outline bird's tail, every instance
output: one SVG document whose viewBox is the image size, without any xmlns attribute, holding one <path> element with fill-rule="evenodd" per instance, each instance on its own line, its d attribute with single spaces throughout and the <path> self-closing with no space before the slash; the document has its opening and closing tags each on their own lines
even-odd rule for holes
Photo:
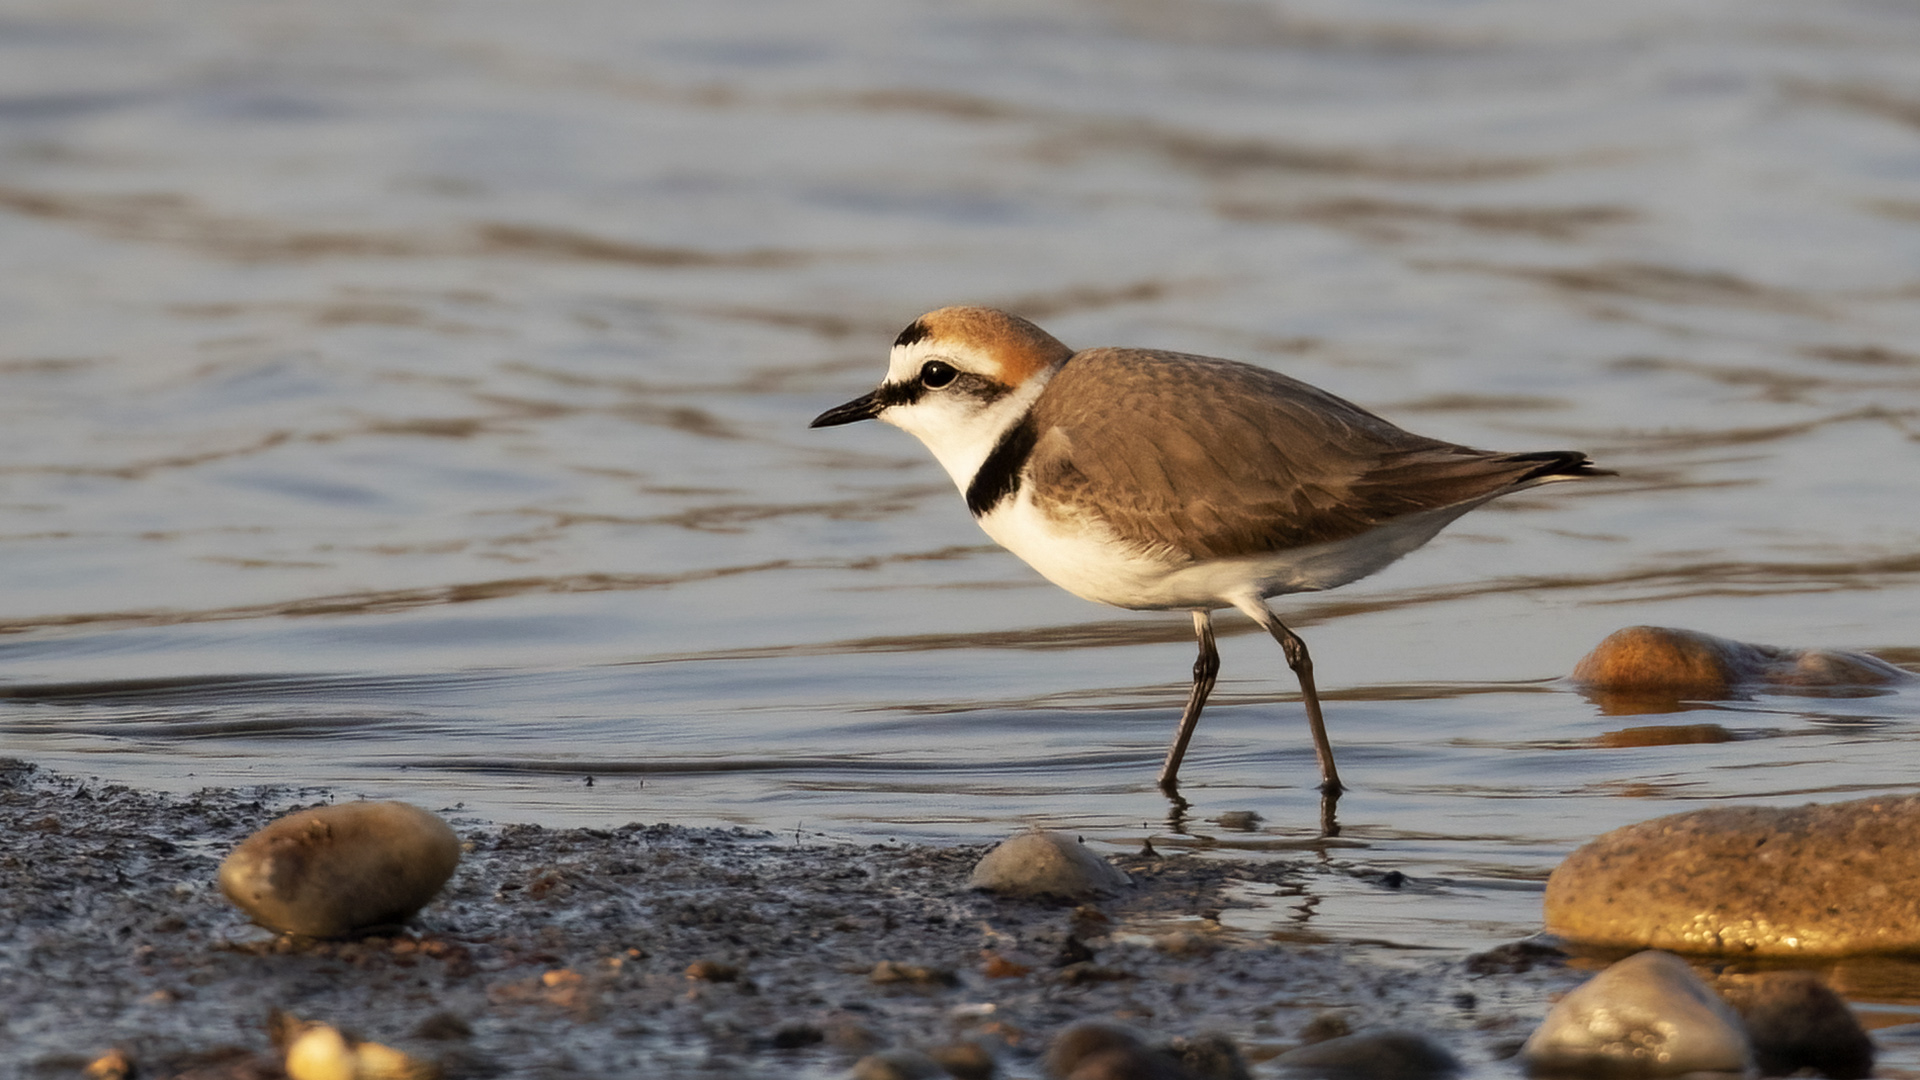
<svg viewBox="0 0 1920 1080">
<path fill-rule="evenodd" d="M 1534 462 L 1539 463 L 1514 480 L 1516 485 L 1556 479 L 1618 475 L 1615 471 L 1597 468 L 1585 453 L 1577 451 L 1546 451 L 1502 455 L 1502 459 L 1513 463 Z"/>
</svg>

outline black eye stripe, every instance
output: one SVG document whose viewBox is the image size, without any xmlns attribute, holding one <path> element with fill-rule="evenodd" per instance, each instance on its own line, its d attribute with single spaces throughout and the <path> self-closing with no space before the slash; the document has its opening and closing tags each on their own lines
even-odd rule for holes
<svg viewBox="0 0 1920 1080">
<path fill-rule="evenodd" d="M 884 383 L 873 392 L 880 408 L 886 408 L 914 404 L 925 394 L 925 387 L 917 381 L 898 383 Z"/>
<path fill-rule="evenodd" d="M 990 404 L 1009 394 L 1012 388 L 1002 383 L 974 373 L 957 371 L 950 383 L 937 388 L 971 397 L 983 404 Z M 909 381 L 883 383 L 872 392 L 878 409 L 915 404 L 932 391 L 922 378 L 915 378 Z"/>
</svg>

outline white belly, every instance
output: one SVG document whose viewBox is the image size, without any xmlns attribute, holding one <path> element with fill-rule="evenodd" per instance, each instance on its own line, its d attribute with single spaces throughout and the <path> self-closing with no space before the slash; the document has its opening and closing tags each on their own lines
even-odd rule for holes
<svg viewBox="0 0 1920 1080">
<path fill-rule="evenodd" d="M 1403 517 L 1350 539 L 1235 558 L 1200 560 L 1180 552 L 1146 550 L 1119 541 L 1096 520 L 1061 521 L 1034 507 L 1027 487 L 978 522 L 988 535 L 1057 585 L 1084 599 L 1136 610 L 1211 609 L 1239 606 L 1252 599 L 1336 587 L 1376 572 L 1428 541 L 1450 522 L 1479 504 L 1470 503 Z"/>
</svg>

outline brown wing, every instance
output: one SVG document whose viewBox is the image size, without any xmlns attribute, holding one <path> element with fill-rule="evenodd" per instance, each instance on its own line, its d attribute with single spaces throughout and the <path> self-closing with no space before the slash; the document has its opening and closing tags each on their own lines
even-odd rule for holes
<svg viewBox="0 0 1920 1080">
<path fill-rule="evenodd" d="M 1231 361 L 1143 350 L 1097 349 L 1078 353 L 1061 368 L 1032 410 L 1037 444 L 1027 466 L 1041 508 L 1064 516 L 1091 515 L 1123 538 L 1150 549 L 1186 551 L 1204 559 L 1252 555 L 1353 537 L 1400 515 L 1478 500 L 1580 467 L 1586 458 L 1576 453 L 1497 455 L 1415 435 L 1347 401 L 1277 373 Z"/>
</svg>

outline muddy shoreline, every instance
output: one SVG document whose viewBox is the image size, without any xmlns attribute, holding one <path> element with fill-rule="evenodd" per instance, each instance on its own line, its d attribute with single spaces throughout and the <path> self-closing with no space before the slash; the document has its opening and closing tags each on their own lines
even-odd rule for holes
<svg viewBox="0 0 1920 1080">
<path fill-rule="evenodd" d="M 1287 886 L 1302 870 L 1288 861 L 1141 853 L 1120 862 L 1137 883 L 1121 898 L 1084 906 L 994 898 L 965 888 L 967 871 L 986 847 L 814 842 L 800 835 L 635 824 L 608 830 L 498 825 L 451 817 L 467 851 L 447 890 L 411 924 L 388 935 L 336 942 L 282 938 L 253 926 L 218 894 L 214 869 L 233 844 L 284 811 L 331 801 L 326 791 L 274 788 L 167 795 L 81 781 L 11 761 L 0 764 L 1 964 L 11 974 L 0 991 L 0 1053 L 10 1077 L 70 1076 L 116 1046 L 147 1076 L 278 1076 L 266 1026 L 273 1009 L 327 1022 L 438 1064 L 447 1076 L 832 1077 L 872 1050 L 974 1043 L 994 1056 L 1000 1076 L 1038 1076 L 1046 1040 L 1077 1019 L 1114 1019 L 1154 1039 L 1225 1033 L 1256 1063 L 1294 1045 L 1311 1022 L 1428 1031 L 1478 1073 L 1514 1073 L 1507 1059 L 1545 1011 L 1549 995 L 1585 977 L 1554 961 L 1260 940 L 1225 930 L 1215 921 L 1236 881 Z"/>
</svg>

